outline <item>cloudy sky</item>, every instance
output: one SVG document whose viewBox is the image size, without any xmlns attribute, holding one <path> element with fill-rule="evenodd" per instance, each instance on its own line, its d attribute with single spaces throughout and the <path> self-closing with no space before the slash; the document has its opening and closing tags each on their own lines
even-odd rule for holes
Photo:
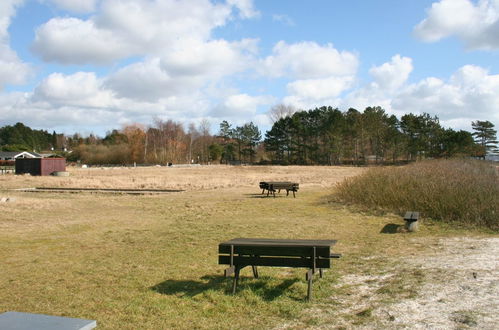
<svg viewBox="0 0 499 330">
<path fill-rule="evenodd" d="M 274 104 L 287 104 L 306 110 L 326 104 L 343 110 L 378 105 L 398 116 L 411 112 L 437 115 L 445 127 L 470 130 L 471 120 L 489 120 L 499 126 L 499 0 L 334 0 L 0 0 L 0 126 L 21 122 L 34 128 L 71 134 L 75 132 L 103 135 L 109 130 L 133 123 L 151 124 L 155 118 L 197 123 L 206 118 L 211 122 L 215 131 L 222 119 L 237 125 L 253 120 L 263 131 L 271 127 L 267 112 Z"/>
</svg>

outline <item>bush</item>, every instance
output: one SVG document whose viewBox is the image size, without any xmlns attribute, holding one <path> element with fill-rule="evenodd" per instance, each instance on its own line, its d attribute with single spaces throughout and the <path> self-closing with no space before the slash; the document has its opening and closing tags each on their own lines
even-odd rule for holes
<svg viewBox="0 0 499 330">
<path fill-rule="evenodd" d="M 116 164 L 120 164 L 122 165 L 131 163 L 130 155 L 130 150 L 126 144 L 119 144 L 117 145 L 108 146 L 104 145 L 81 145 L 75 148 L 72 156 L 68 161 L 73 161 L 76 159 L 80 159 L 83 163 L 91 165 Z"/>
<path fill-rule="evenodd" d="M 484 226 L 499 231 L 499 169 L 496 165 L 483 161 L 454 159 L 456 160 L 434 160 L 414 163 L 403 167 L 375 168 L 369 170 L 361 176 L 350 178 L 337 185 L 337 196 L 341 201 L 361 205 L 365 207 L 392 211 L 402 214 L 406 211 L 420 211 L 425 216 L 447 222 L 457 222 L 472 225 Z"/>
</svg>

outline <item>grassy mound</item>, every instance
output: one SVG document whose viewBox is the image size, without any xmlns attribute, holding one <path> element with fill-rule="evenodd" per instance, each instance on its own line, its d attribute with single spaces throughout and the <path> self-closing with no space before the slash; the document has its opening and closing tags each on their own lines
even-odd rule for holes
<svg viewBox="0 0 499 330">
<path fill-rule="evenodd" d="M 494 230 L 499 230 L 499 168 L 493 164 L 481 161 L 463 160 L 434 160 L 415 163 L 404 167 L 374 168 L 360 176 L 349 178 L 338 185 L 337 195 L 342 201 L 359 205 L 370 208 L 388 210 L 401 213 L 408 210 L 421 211 L 424 216 L 448 222 L 456 222 L 471 225 L 484 226 Z"/>
</svg>

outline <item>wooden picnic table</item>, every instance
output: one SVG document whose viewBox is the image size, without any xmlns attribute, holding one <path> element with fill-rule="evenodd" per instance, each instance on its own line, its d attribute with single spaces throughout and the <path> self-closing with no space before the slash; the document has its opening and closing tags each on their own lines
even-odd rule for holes
<svg viewBox="0 0 499 330">
<path fill-rule="evenodd" d="M 294 192 L 293 193 L 293 196 L 296 197 L 295 194 L 298 190 L 299 188 L 299 184 L 294 182 L 284 181 L 263 181 L 259 183 L 260 189 L 262 189 L 262 194 L 264 194 L 266 189 L 267 191 L 267 195 L 268 197 L 271 192 L 275 198 L 275 194 L 277 190 L 280 194 L 280 191 L 285 189 L 288 197 L 290 191 Z"/>
<path fill-rule="evenodd" d="M 336 244 L 337 240 L 319 240 L 285 239 L 247 238 L 236 238 L 219 244 L 219 264 L 230 265 L 224 272 L 225 278 L 234 273 L 234 278 L 232 292 L 235 293 L 238 282 L 241 269 L 247 266 L 252 266 L 254 278 L 258 278 L 258 273 L 257 266 L 309 268 L 306 274 L 306 279 L 308 283 L 307 300 L 311 300 L 312 280 L 313 276 L 318 270 L 321 278 L 323 275 L 323 269 L 331 267 L 331 258 L 339 258 L 341 254 L 332 254 L 331 249 Z"/>
</svg>

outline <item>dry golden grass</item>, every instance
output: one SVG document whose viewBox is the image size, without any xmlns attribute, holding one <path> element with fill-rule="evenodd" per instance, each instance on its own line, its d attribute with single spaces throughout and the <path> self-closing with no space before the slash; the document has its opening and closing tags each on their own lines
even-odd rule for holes
<svg viewBox="0 0 499 330">
<path fill-rule="evenodd" d="M 484 161 L 461 159 L 443 159 L 417 162 L 407 166 L 395 168 L 374 168 L 357 177 L 352 177 L 342 182 L 337 188 L 337 194 L 343 202 L 355 203 L 370 209 L 382 209 L 402 213 L 408 210 L 418 211 L 424 216 L 459 225 L 487 227 L 499 232 L 499 173 L 494 164 Z"/>
<path fill-rule="evenodd" d="M 4 175 L 0 175 L 0 188 L 53 187 L 102 188 L 151 189 L 174 189 L 193 190 L 248 186 L 255 186 L 261 181 L 297 181 L 302 187 L 315 186 L 328 187 L 346 177 L 361 173 L 364 169 L 356 167 L 336 167 L 316 166 L 312 167 L 288 166 L 227 166 L 220 165 L 216 166 L 176 167 L 98 168 L 89 168 L 85 169 L 70 167 L 66 170 L 70 173 L 69 177 L 47 177 Z"/>
</svg>

